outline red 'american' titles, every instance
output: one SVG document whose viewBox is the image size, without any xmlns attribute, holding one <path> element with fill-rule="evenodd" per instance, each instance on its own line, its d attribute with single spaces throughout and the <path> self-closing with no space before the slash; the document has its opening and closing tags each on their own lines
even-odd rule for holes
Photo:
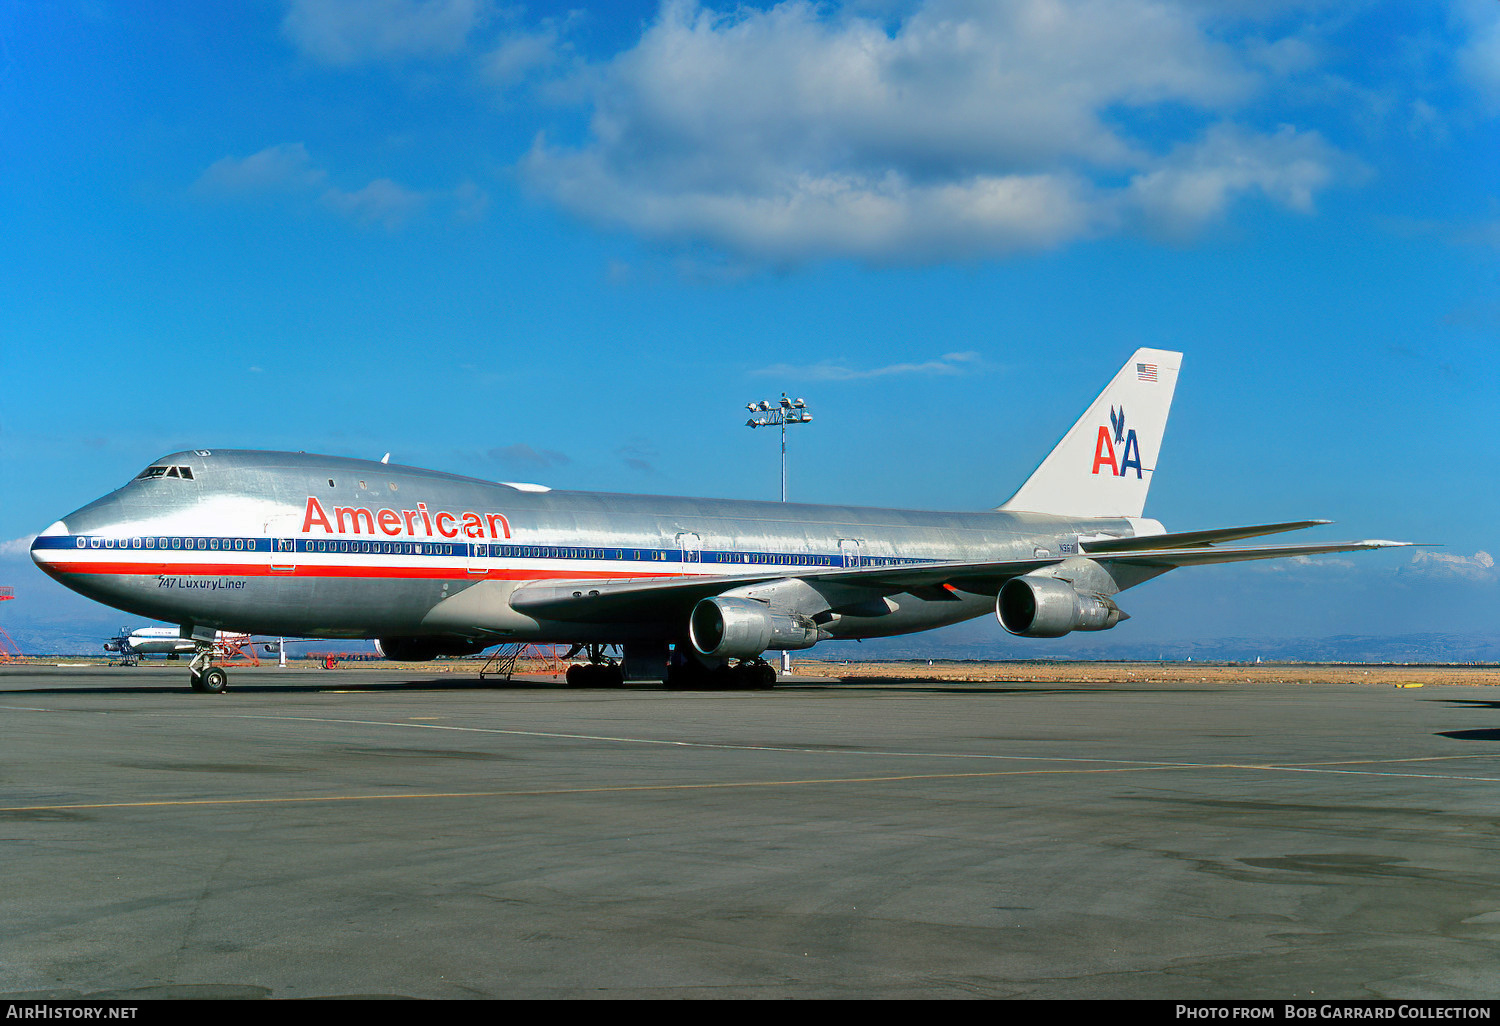
<svg viewBox="0 0 1500 1026">
<path fill-rule="evenodd" d="M 431 537 L 479 539 L 511 538 L 510 526 L 506 517 L 498 513 L 478 513 L 470 511 L 455 514 L 447 511 L 430 512 L 424 503 L 418 503 L 415 510 L 370 509 L 361 507 L 334 506 L 332 519 L 316 498 L 308 496 L 302 528 L 304 535 L 319 527 L 327 534 L 375 534 L 379 532 L 392 537 Z"/>
</svg>

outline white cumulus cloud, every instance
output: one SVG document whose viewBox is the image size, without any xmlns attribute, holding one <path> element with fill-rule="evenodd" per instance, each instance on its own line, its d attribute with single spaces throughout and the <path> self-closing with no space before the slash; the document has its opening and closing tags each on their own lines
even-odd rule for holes
<svg viewBox="0 0 1500 1026">
<path fill-rule="evenodd" d="M 1300 132 L 1287 125 L 1270 134 L 1255 133 L 1225 122 L 1209 128 L 1201 139 L 1180 146 L 1132 179 L 1124 199 L 1150 229 L 1168 235 L 1187 236 L 1221 215 L 1234 197 L 1257 192 L 1297 212 L 1312 213 L 1315 194 L 1330 184 L 1339 168 L 1354 169 L 1354 163 L 1341 155 L 1313 131 Z"/>
<path fill-rule="evenodd" d="M 909 362 L 862 369 L 850 367 L 840 361 L 827 360 L 806 364 L 781 363 L 757 370 L 756 375 L 812 381 L 848 381 L 898 376 L 953 376 L 980 372 L 987 366 L 977 352 L 947 353 L 939 359 L 917 363 Z"/>
<path fill-rule="evenodd" d="M 322 198 L 325 205 L 365 225 L 379 225 L 391 231 L 403 226 L 425 208 L 427 200 L 423 194 L 403 187 L 388 179 L 380 178 L 355 191 L 346 191 L 334 188 L 326 191 Z"/>
<path fill-rule="evenodd" d="M 1493 557 L 1488 552 L 1479 551 L 1468 557 L 1453 553 L 1423 551 L 1413 555 L 1408 565 L 1402 568 L 1399 573 L 1424 577 L 1458 579 L 1488 583 L 1500 580 Z"/>
<path fill-rule="evenodd" d="M 382 227 L 391 232 L 404 227 L 430 209 L 446 210 L 455 221 L 476 221 L 484 217 L 489 203 L 489 195 L 470 181 L 448 190 L 414 190 L 382 176 L 356 189 L 326 184 L 330 174 L 314 162 L 303 143 L 275 144 L 247 157 L 225 156 L 206 169 L 192 188 L 198 195 L 216 199 L 261 197 L 319 193 L 323 206 L 361 225 Z"/>
<path fill-rule="evenodd" d="M 561 37 L 561 27 L 554 21 L 544 21 L 536 30 L 517 29 L 504 34 L 483 57 L 480 62 L 482 73 L 491 84 L 503 89 L 516 85 L 535 73 L 555 66 L 563 60 L 568 48 Z"/>
<path fill-rule="evenodd" d="M 0 557 L 12 557 L 28 555 L 35 538 L 34 534 L 21 537 L 0 543 Z"/>
<path fill-rule="evenodd" d="M 1458 68 L 1468 82 L 1481 96 L 1492 112 L 1500 112 L 1500 4 L 1490 0 L 1457 0 L 1455 12 L 1466 37 L 1456 54 Z"/>
<path fill-rule="evenodd" d="M 460 52 L 466 45 L 470 34 L 489 16 L 491 5 L 483 0 L 289 0 L 282 25 L 286 37 L 307 55 L 325 64 L 350 65 L 374 61 L 441 56 Z"/>
<path fill-rule="evenodd" d="M 323 180 L 326 172 L 314 165 L 304 144 L 299 142 L 273 145 L 246 157 L 227 156 L 215 162 L 200 177 L 197 184 L 201 190 L 214 192 L 245 193 L 298 189 L 315 185 Z"/>
<path fill-rule="evenodd" d="M 1218 218 L 1240 196 L 1257 195 L 1295 211 L 1310 212 L 1317 193 L 1337 180 L 1342 168 L 1339 152 L 1315 133 L 1284 125 L 1264 132 L 1235 121 L 1231 113 L 1261 93 L 1271 69 L 1265 40 L 1235 48 L 1210 31 L 1204 5 L 1170 0 L 924 0 L 888 23 L 855 10 L 788 0 L 765 10 L 742 8 L 724 14 L 685 0 L 672 0 L 632 48 L 579 77 L 592 105 L 589 138 L 580 145 L 559 145 L 540 135 L 520 166 L 533 188 L 584 218 L 669 242 L 703 242 L 762 261 L 791 263 L 828 256 L 903 263 L 1003 255 L 1136 228 L 1174 235 L 1196 230 Z M 1152 112 L 1174 110 L 1175 132 L 1132 133 L 1123 114 Z"/>
</svg>

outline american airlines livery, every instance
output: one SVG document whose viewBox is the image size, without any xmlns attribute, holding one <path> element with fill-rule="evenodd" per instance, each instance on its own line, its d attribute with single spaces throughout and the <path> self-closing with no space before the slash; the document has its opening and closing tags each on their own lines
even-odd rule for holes
<svg viewBox="0 0 1500 1026">
<path fill-rule="evenodd" d="M 191 683 L 199 691 L 223 691 L 227 674 L 213 663 L 216 631 L 321 638 L 376 639 L 384 654 L 404 661 L 473 653 L 506 642 L 564 643 L 589 656 L 568 674 L 572 685 L 615 686 L 627 680 L 662 681 L 673 687 L 769 687 L 777 678 L 764 652 L 811 647 L 820 640 L 874 638 L 927 630 L 992 613 L 1010 634 L 1039 639 L 1112 628 L 1127 616 L 1114 602 L 1118 592 L 1181 566 L 1381 548 L 1405 543 L 1378 540 L 1245 546 L 1228 543 L 1328 523 L 1316 520 L 1177 533 L 1142 515 L 1160 449 L 1182 354 L 1143 348 L 1135 353 L 1020 489 L 998 509 L 979 512 L 941 512 L 562 491 L 348 458 L 252 450 L 193 450 L 162 457 L 124 486 L 46 528 L 30 549 L 37 565 L 68 587 L 119 609 L 180 625 L 180 637 L 194 644 Z M 605 655 L 608 646 L 620 646 L 622 664 Z"/>
</svg>

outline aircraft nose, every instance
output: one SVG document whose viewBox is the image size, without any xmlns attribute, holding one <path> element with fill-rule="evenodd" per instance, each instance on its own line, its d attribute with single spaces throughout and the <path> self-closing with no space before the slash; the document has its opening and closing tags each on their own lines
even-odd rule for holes
<svg viewBox="0 0 1500 1026">
<path fill-rule="evenodd" d="M 33 541 L 29 551 L 33 560 L 42 570 L 55 574 L 55 565 L 65 550 L 60 547 L 61 543 L 65 542 L 69 533 L 65 521 L 59 520 L 38 534 Z"/>
</svg>

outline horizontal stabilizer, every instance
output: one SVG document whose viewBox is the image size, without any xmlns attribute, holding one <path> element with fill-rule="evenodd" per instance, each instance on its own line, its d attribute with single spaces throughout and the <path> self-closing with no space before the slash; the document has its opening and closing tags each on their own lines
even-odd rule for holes
<svg viewBox="0 0 1500 1026">
<path fill-rule="evenodd" d="M 1097 557 L 1099 563 L 1125 563 L 1144 566 L 1175 567 L 1276 558 L 1318 555 L 1394 547 L 1407 547 L 1417 543 L 1383 540 L 1364 540 L 1315 544 L 1250 546 L 1234 547 L 1206 547 L 1119 552 Z"/>
<path fill-rule="evenodd" d="M 1332 523 L 1326 520 L 1307 520 L 1303 521 L 1187 532 L 1080 541 L 1086 553 L 1092 555 L 1149 549 L 1187 548 L 1299 530 Z"/>
</svg>

